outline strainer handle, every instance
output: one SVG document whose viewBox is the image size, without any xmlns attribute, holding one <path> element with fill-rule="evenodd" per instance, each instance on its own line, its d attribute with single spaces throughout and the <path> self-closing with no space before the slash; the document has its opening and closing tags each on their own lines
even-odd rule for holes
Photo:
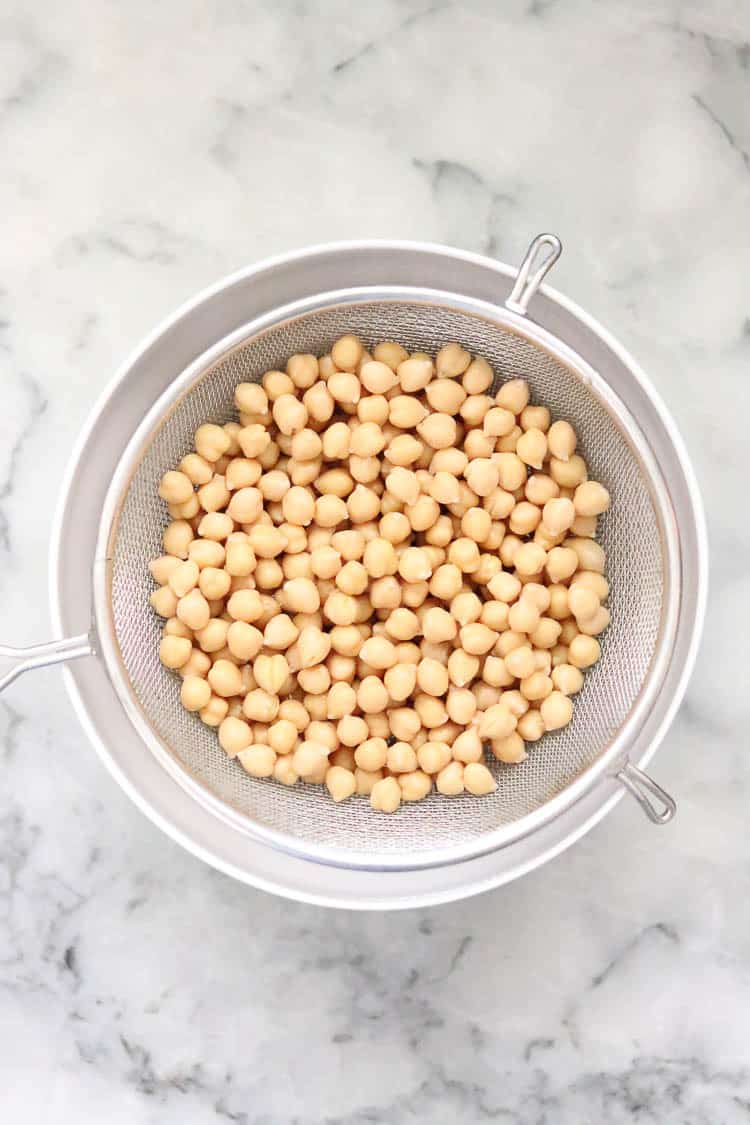
<svg viewBox="0 0 750 1125">
<path fill-rule="evenodd" d="M 663 825 L 672 820 L 676 812 L 676 802 L 670 795 L 647 774 L 628 761 L 617 774 L 617 778 L 638 802 L 649 820 L 658 825 Z M 657 804 L 651 799 L 655 797 Z"/>
<path fill-rule="evenodd" d="M 532 241 L 519 268 L 515 283 L 511 292 L 505 303 L 507 309 L 525 316 L 530 301 L 549 271 L 559 258 L 562 252 L 562 243 L 556 235 L 549 233 L 541 233 Z"/>
<path fill-rule="evenodd" d="M 74 637 L 60 639 L 23 648 L 0 645 L 0 693 L 26 671 L 79 658 L 93 653 L 92 641 L 88 633 Z M 10 668 L 2 669 L 6 661 L 10 661 Z"/>
</svg>

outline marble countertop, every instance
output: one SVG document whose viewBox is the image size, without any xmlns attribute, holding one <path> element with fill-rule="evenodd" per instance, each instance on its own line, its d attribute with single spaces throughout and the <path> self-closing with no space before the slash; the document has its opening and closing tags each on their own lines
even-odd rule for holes
<svg viewBox="0 0 750 1125">
<path fill-rule="evenodd" d="M 554 229 L 567 247 L 553 283 L 612 329 L 648 369 L 683 430 L 705 492 L 712 545 L 712 587 L 705 642 L 685 704 L 652 769 L 679 799 L 679 818 L 666 830 L 653 829 L 629 800 L 558 860 L 504 889 L 451 906 L 384 916 L 325 911 L 253 892 L 204 866 L 159 833 L 117 788 L 86 741 L 54 668 L 20 681 L 0 701 L 0 1044 L 0 1117 L 17 1125 L 69 1123 L 295 1125 L 469 1125 L 482 1120 L 538 1125 L 656 1122 L 662 1125 L 732 1125 L 750 1120 L 750 846 L 748 842 L 747 673 L 741 641 L 750 634 L 750 537 L 745 484 L 749 394 L 750 14 L 742 0 L 508 0 L 390 0 L 370 5 L 298 0 L 36 4 L 7 0 L 0 14 L 0 245 L 0 600 L 3 642 L 28 643 L 49 637 L 46 554 L 58 484 L 78 430 L 119 361 L 161 317 L 203 285 L 263 255 L 318 241 L 351 237 L 402 237 L 441 241 L 517 261 L 534 232 Z"/>
</svg>

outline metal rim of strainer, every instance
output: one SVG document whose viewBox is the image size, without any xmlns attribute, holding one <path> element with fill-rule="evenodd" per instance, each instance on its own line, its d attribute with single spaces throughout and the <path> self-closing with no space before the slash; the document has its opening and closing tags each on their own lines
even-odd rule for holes
<svg viewBox="0 0 750 1125">
<path fill-rule="evenodd" d="M 102 514 L 97 557 L 107 562 L 95 574 L 94 601 L 99 647 L 116 692 L 139 736 L 145 741 L 167 772 L 200 804 L 238 830 L 256 836 L 279 849 L 311 861 L 364 870 L 416 870 L 465 861 L 501 848 L 539 829 L 577 801 L 622 759 L 659 692 L 672 653 L 680 586 L 679 544 L 666 485 L 641 429 L 602 377 L 567 345 L 511 307 L 500 308 L 489 303 L 442 291 L 395 286 L 344 290 L 318 294 L 271 311 L 234 331 L 202 354 L 159 397 L 129 441 L 110 484 Z M 608 746 L 575 780 L 532 812 L 464 843 L 424 850 L 413 856 L 372 851 L 354 854 L 341 848 L 303 840 L 250 818 L 214 794 L 207 785 L 193 775 L 165 741 L 154 731 L 133 689 L 119 649 L 110 595 L 112 550 L 118 527 L 118 516 L 132 478 L 144 454 L 181 399 L 222 358 L 252 338 L 295 319 L 325 309 L 379 300 L 442 305 L 483 318 L 502 328 L 517 333 L 561 362 L 603 403 L 639 459 L 657 515 L 666 566 L 660 633 L 650 668 L 627 717 Z M 642 797 L 637 780 L 626 772 L 620 780 Z M 667 804 L 666 795 L 657 788 L 657 796 Z"/>
</svg>

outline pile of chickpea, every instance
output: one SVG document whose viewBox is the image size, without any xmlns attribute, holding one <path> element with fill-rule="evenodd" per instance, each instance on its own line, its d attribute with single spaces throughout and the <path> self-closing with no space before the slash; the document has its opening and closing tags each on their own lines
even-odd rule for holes
<svg viewBox="0 0 750 1125">
<path fill-rule="evenodd" d="M 498 787 L 483 759 L 485 748 L 504 764 L 524 761 L 527 745 L 570 722 L 584 671 L 601 656 L 597 637 L 609 623 L 604 551 L 595 540 L 597 517 L 609 507 L 608 490 L 589 478 L 572 425 L 530 401 L 527 383 L 511 378 L 492 397 L 490 364 L 451 342 L 433 357 L 384 341 L 368 352 L 358 338 L 348 334 L 324 356 L 293 355 L 285 367 L 235 389 L 239 421 L 198 427 L 192 452 L 162 478 L 159 490 L 172 518 L 163 535 L 164 554 L 149 565 L 157 584 L 150 603 L 166 622 L 159 652 L 162 663 L 182 675 L 181 704 L 217 730 L 221 747 L 253 776 L 325 784 L 335 801 L 366 794 L 373 808 L 387 813 L 431 793 L 487 795 Z"/>
</svg>

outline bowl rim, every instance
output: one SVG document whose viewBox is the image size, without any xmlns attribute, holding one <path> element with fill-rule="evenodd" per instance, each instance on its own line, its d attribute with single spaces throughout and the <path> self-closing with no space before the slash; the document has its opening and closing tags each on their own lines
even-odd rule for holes
<svg viewBox="0 0 750 1125">
<path fill-rule="evenodd" d="M 50 603 L 55 630 L 59 637 L 65 633 L 66 608 L 62 600 L 66 508 L 84 450 L 106 408 L 135 364 L 161 337 L 184 318 L 225 289 L 264 273 L 321 255 L 343 255 L 359 251 L 416 252 L 450 258 L 491 271 L 505 281 L 516 274 L 511 267 L 482 255 L 426 242 L 399 240 L 357 240 L 319 244 L 271 257 L 237 271 L 203 289 L 162 320 L 121 365 L 98 398 L 74 446 L 63 480 L 55 517 L 50 548 Z M 693 621 L 678 678 L 658 724 L 634 760 L 645 766 L 657 749 L 681 701 L 697 654 L 705 611 L 708 580 L 708 544 L 702 503 L 695 475 L 677 426 L 642 369 L 613 335 L 574 302 L 547 285 L 540 286 L 540 295 L 573 317 L 617 357 L 635 379 L 657 414 L 680 465 L 693 519 L 696 546 L 694 595 L 692 599 Z M 244 881 L 264 886 L 261 876 L 211 855 L 183 833 L 132 785 L 114 760 L 106 741 L 90 714 L 75 669 L 68 668 L 63 675 L 74 706 L 108 768 L 142 810 L 185 847 Z M 554 851 L 559 851 L 604 815 L 622 794 L 617 787 L 606 785 L 608 793 L 582 827 L 577 823 Z M 508 880 L 550 857 L 545 853 L 493 875 L 476 890 Z M 293 897 L 323 902 L 326 896 L 288 891 Z M 473 892 L 462 888 L 459 892 L 439 894 L 435 902 Z M 283 885 L 266 888 L 286 893 Z M 333 898 L 328 905 L 344 905 Z M 346 906 L 358 905 L 347 897 Z M 414 905 L 412 897 L 406 905 Z"/>
</svg>

